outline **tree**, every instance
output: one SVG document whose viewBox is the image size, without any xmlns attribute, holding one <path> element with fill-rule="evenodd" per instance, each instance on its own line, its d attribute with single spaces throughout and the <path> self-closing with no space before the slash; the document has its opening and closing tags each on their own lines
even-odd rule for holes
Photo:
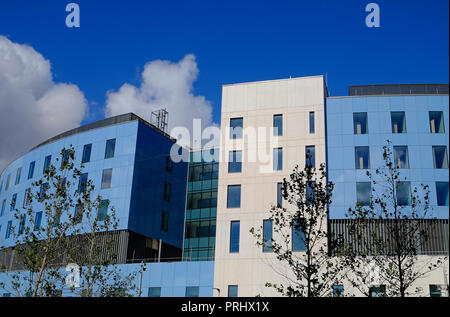
<svg viewBox="0 0 450 317">
<path fill-rule="evenodd" d="M 66 283 L 64 265 L 78 260 L 80 280 L 84 282 L 80 296 L 109 296 L 118 294 L 117 289 L 126 291 L 132 288 L 130 275 L 123 278 L 113 265 L 115 259 L 112 253 L 114 236 L 107 231 L 117 229 L 117 221 L 114 208 L 103 207 L 104 201 L 100 195 L 92 198 L 95 188 L 92 182 L 83 177 L 83 163 L 78 169 L 74 164 L 75 152 L 72 146 L 68 149 L 62 149 L 60 158 L 56 158 L 57 166 L 50 163 L 41 179 L 32 183 L 32 187 L 26 191 L 23 208 L 15 208 L 15 217 L 19 224 L 18 228 L 13 227 L 9 228 L 15 239 L 15 247 L 2 250 L 16 253 L 16 272 L 11 273 L 11 288 L 20 296 L 60 296 Z M 70 289 L 76 290 L 73 284 Z M 97 214 L 102 214 L 100 219 Z"/>
<path fill-rule="evenodd" d="M 255 238 L 258 246 L 270 246 L 278 261 L 287 265 L 289 272 L 293 272 L 291 277 L 284 275 L 286 283 L 278 285 L 266 282 L 266 287 L 273 287 L 284 296 L 297 297 L 317 297 L 330 295 L 332 287 L 339 279 L 345 264 L 337 259 L 331 259 L 328 250 L 328 244 L 340 243 L 336 240 L 331 240 L 327 230 L 328 206 L 331 202 L 332 193 L 334 186 L 331 182 L 327 182 L 326 168 L 324 163 L 317 170 L 308 163 L 303 171 L 296 165 L 288 181 L 285 177 L 282 186 L 282 195 L 284 200 L 288 202 L 288 207 L 272 206 L 269 219 L 272 221 L 274 237 L 269 240 L 264 235 L 262 227 L 256 230 L 253 227 L 250 231 Z M 294 243 L 303 246 L 302 252 L 295 252 L 292 247 Z"/>
<path fill-rule="evenodd" d="M 350 228 L 350 238 L 345 248 L 345 252 L 352 266 L 352 271 L 348 278 L 352 285 L 367 296 L 372 296 L 371 291 L 375 285 L 385 285 L 386 289 L 381 290 L 381 296 L 405 296 L 418 293 L 417 289 L 410 289 L 416 281 L 441 265 L 444 259 L 439 257 L 432 259 L 419 259 L 418 252 L 433 238 L 431 230 L 430 220 L 435 219 L 429 200 L 430 191 L 428 185 L 421 184 L 419 188 L 415 187 L 411 190 L 410 182 L 402 175 L 400 162 L 394 162 L 391 143 L 388 139 L 387 145 L 383 146 L 383 166 L 375 170 L 375 175 L 368 171 L 367 175 L 371 184 L 371 196 L 369 205 L 357 204 L 355 208 L 350 208 L 347 216 L 353 219 Z"/>
<path fill-rule="evenodd" d="M 94 189 L 93 181 L 88 181 L 84 189 L 84 199 L 77 202 L 75 217 L 73 220 L 80 234 L 73 239 L 68 240 L 65 246 L 67 251 L 67 261 L 71 263 L 76 263 L 74 268 L 79 277 L 78 283 L 69 283 L 72 291 L 82 297 L 117 297 L 130 296 L 130 292 L 135 289 L 134 280 L 136 272 L 132 272 L 126 275 L 114 266 L 117 261 L 116 248 L 117 236 L 116 232 L 110 230 L 117 230 L 118 226 L 118 220 L 116 216 L 114 206 L 107 212 L 109 205 L 109 200 L 102 200 L 102 197 L 98 196 L 92 201 L 90 195 Z"/>
</svg>

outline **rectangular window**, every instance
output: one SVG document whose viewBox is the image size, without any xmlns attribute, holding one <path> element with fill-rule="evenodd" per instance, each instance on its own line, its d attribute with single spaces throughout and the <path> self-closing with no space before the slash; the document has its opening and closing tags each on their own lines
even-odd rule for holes
<svg viewBox="0 0 450 317">
<path fill-rule="evenodd" d="M 41 227 L 42 217 L 42 213 L 43 215 L 42 211 L 38 212 L 37 212 L 35 216 L 34 224 L 34 228 L 35 230 L 39 230 Z"/>
<path fill-rule="evenodd" d="M 84 191 L 86 186 L 88 182 L 88 173 L 84 173 L 80 175 L 80 177 L 78 187 L 78 192 L 80 192 L 80 193 Z"/>
<path fill-rule="evenodd" d="M 102 221 L 106 220 L 107 212 L 109 204 L 109 200 L 101 200 L 100 204 L 97 211 L 97 219 L 98 221 Z"/>
<path fill-rule="evenodd" d="M 228 297 L 238 297 L 238 285 L 228 285 Z"/>
<path fill-rule="evenodd" d="M 56 228 L 60 223 L 62 212 L 62 211 L 59 207 L 56 211 L 54 219 L 53 227 Z"/>
<path fill-rule="evenodd" d="M 14 210 L 16 206 L 17 197 L 17 193 L 13 194 L 11 202 L 11 207 L 10 211 L 14 211 Z"/>
<path fill-rule="evenodd" d="M 366 134 L 368 133 L 367 114 L 366 112 L 360 112 L 356 113 L 353 113 L 354 129 L 354 134 Z"/>
<path fill-rule="evenodd" d="M 60 167 L 62 168 L 64 164 L 68 163 L 69 157 L 69 150 L 64 150 L 63 156 L 62 158 Z"/>
<path fill-rule="evenodd" d="M 5 191 L 7 191 L 9 189 L 10 185 L 11 174 L 8 174 L 7 180 L 6 183 Z"/>
<path fill-rule="evenodd" d="M 306 251 L 306 238 L 301 226 L 299 222 L 297 221 L 293 221 L 292 226 L 292 251 L 295 252 Z"/>
<path fill-rule="evenodd" d="M 395 163 L 397 168 L 401 169 L 405 169 L 409 168 L 409 164 L 408 147 L 406 146 L 395 146 L 393 147 L 394 153 L 394 161 Z"/>
<path fill-rule="evenodd" d="M 272 237 L 273 227 L 272 220 L 268 219 L 264 220 L 263 221 L 263 243 L 264 241 L 263 248 L 263 252 L 272 252 Z"/>
<path fill-rule="evenodd" d="M 187 286 L 185 292 L 185 297 L 199 297 L 199 287 L 197 286 L 193 287 L 191 286 Z"/>
<path fill-rule="evenodd" d="M 162 214 L 161 226 L 161 230 L 165 232 L 168 232 L 169 217 L 169 213 L 167 211 L 163 211 Z"/>
<path fill-rule="evenodd" d="M 229 154 L 228 173 L 240 173 L 242 170 L 242 151 L 230 151 Z"/>
<path fill-rule="evenodd" d="M 406 125 L 405 112 L 401 111 L 397 112 L 391 112 L 391 117 L 392 133 L 396 134 L 397 133 L 406 133 Z"/>
<path fill-rule="evenodd" d="M 0 213 L 0 217 L 4 215 L 5 210 L 6 206 L 6 199 L 4 199 L 2 203 Z"/>
<path fill-rule="evenodd" d="M 371 201 L 371 182 L 357 182 L 356 185 L 357 198 L 357 202 L 359 205 L 366 206 L 370 205 Z"/>
<path fill-rule="evenodd" d="M 277 184 L 277 207 L 282 207 L 283 196 L 282 195 L 282 183 L 280 182 L 278 183 Z"/>
<path fill-rule="evenodd" d="M 315 168 L 315 146 L 306 146 L 305 149 L 305 159 L 306 165 L 311 167 L 314 168 Z"/>
<path fill-rule="evenodd" d="M 82 205 L 78 204 L 75 207 L 74 218 L 74 222 L 77 224 L 81 222 L 82 221 L 84 209 L 83 209 Z"/>
<path fill-rule="evenodd" d="M 311 134 L 315 133 L 315 113 L 313 112 L 309 112 L 309 133 Z"/>
<path fill-rule="evenodd" d="M 115 151 L 116 139 L 109 139 L 111 140 L 107 140 L 106 144 L 105 155 L 105 159 L 112 158 L 114 157 Z"/>
<path fill-rule="evenodd" d="M 170 155 L 167 155 L 166 158 L 166 170 L 168 173 L 172 173 L 173 169 L 173 163 L 172 159 Z"/>
<path fill-rule="evenodd" d="M 48 183 L 44 183 L 42 184 L 41 184 L 40 188 L 39 197 L 39 201 L 41 202 L 47 197 L 45 197 L 47 193 L 48 187 L 49 189 L 49 185 Z"/>
<path fill-rule="evenodd" d="M 112 173 L 113 169 L 111 168 L 109 169 L 104 169 L 103 171 L 102 178 L 101 189 L 107 189 L 111 187 Z"/>
<path fill-rule="evenodd" d="M 150 287 L 148 293 L 148 297 L 161 297 L 161 287 Z"/>
<path fill-rule="evenodd" d="M 430 132 L 433 133 L 445 133 L 444 122 L 443 111 L 430 111 L 429 114 L 430 128 Z"/>
<path fill-rule="evenodd" d="M 28 179 L 32 179 L 34 175 L 35 163 L 35 161 L 34 161 L 30 163 L 29 168 L 28 175 Z"/>
<path fill-rule="evenodd" d="M 29 206 L 31 202 L 31 188 L 27 188 L 25 192 L 24 199 L 23 207 L 25 208 Z"/>
<path fill-rule="evenodd" d="M 92 148 L 92 144 L 85 144 L 83 148 L 82 159 L 82 163 L 86 163 L 90 162 Z"/>
<path fill-rule="evenodd" d="M 18 185 L 20 182 L 22 168 L 20 168 L 22 167 L 18 168 L 16 174 L 15 185 Z"/>
<path fill-rule="evenodd" d="M 434 168 L 444 169 L 448 169 L 448 162 L 447 147 L 445 146 L 434 146 L 432 147 L 433 155 Z"/>
<path fill-rule="evenodd" d="M 164 201 L 170 202 L 171 194 L 171 184 L 167 182 L 165 182 L 164 185 L 164 198 L 163 196 Z"/>
<path fill-rule="evenodd" d="M 12 221 L 8 221 L 6 230 L 5 239 L 9 239 L 11 235 L 12 227 Z"/>
<path fill-rule="evenodd" d="M 449 182 L 436 182 L 436 186 L 437 202 L 438 206 L 449 206 Z"/>
<path fill-rule="evenodd" d="M 355 147 L 355 168 L 358 169 L 369 169 L 370 167 L 370 160 L 369 147 L 367 146 L 361 146 L 359 147 Z"/>
<path fill-rule="evenodd" d="M 45 157 L 44 164 L 43 172 L 45 175 L 46 170 L 50 167 L 51 161 L 51 155 L 49 155 Z"/>
<path fill-rule="evenodd" d="M 430 297 L 442 297 L 441 285 L 429 285 Z"/>
<path fill-rule="evenodd" d="M 307 205 L 311 205 L 313 204 L 315 199 L 316 183 L 315 181 L 307 181 L 306 188 L 306 203 Z"/>
<path fill-rule="evenodd" d="M 227 199 L 227 208 L 240 208 L 241 204 L 241 185 L 230 185 L 228 186 Z"/>
<path fill-rule="evenodd" d="M 333 297 L 344 297 L 344 289 L 343 285 L 333 285 Z"/>
<path fill-rule="evenodd" d="M 409 181 L 402 181 L 396 183 L 397 204 L 400 206 L 410 206 L 411 204 L 411 186 Z"/>
<path fill-rule="evenodd" d="M 231 221 L 230 228 L 230 253 L 238 253 L 239 251 L 240 225 L 240 221 Z"/>
<path fill-rule="evenodd" d="M 276 136 L 282 136 L 283 134 L 283 115 L 279 114 L 273 116 L 273 135 Z"/>
<path fill-rule="evenodd" d="M 386 287 L 385 285 L 382 285 L 378 286 L 373 286 L 369 288 L 369 297 L 385 297 L 386 295 Z"/>
<path fill-rule="evenodd" d="M 283 148 L 274 148 L 273 153 L 273 170 L 282 170 L 283 166 Z"/>
<path fill-rule="evenodd" d="M 24 234 L 23 233 L 25 229 L 26 217 L 26 215 L 22 215 L 20 218 L 18 231 L 18 235 Z"/>
<path fill-rule="evenodd" d="M 243 136 L 243 118 L 234 118 L 230 119 L 230 139 L 241 139 Z"/>
</svg>

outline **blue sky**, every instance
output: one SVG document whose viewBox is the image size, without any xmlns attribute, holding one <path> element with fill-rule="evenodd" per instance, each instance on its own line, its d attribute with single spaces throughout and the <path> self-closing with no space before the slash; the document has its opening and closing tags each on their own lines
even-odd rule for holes
<svg viewBox="0 0 450 317">
<path fill-rule="evenodd" d="M 195 94 L 206 96 L 213 106 L 213 121 L 218 123 L 220 119 L 221 84 L 323 74 L 328 73 L 328 84 L 331 95 L 347 95 L 348 85 L 357 84 L 409 83 L 449 83 L 449 0 L 433 0 L 427 1 L 405 0 L 373 1 L 379 4 L 381 12 L 381 28 L 369 28 L 365 26 L 365 5 L 371 1 L 354 0 L 274 1 L 258 0 L 196 1 L 155 1 L 133 0 L 122 1 L 90 0 L 58 1 L 42 0 L 38 1 L 17 0 L 0 2 L 0 34 L 8 37 L 11 41 L 31 46 L 51 62 L 54 81 L 76 84 L 91 104 L 92 115 L 84 122 L 102 119 L 107 91 L 119 89 L 124 83 L 139 85 L 140 75 L 146 62 L 159 59 L 177 62 L 189 53 L 195 54 L 200 74 L 194 84 Z M 81 28 L 70 29 L 65 26 L 65 5 L 70 2 L 78 3 L 81 10 Z"/>
</svg>

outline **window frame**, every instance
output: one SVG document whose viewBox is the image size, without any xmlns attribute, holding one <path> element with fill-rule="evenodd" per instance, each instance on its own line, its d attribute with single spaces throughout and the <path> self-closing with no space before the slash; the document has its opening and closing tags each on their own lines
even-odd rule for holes
<svg viewBox="0 0 450 317">
<path fill-rule="evenodd" d="M 92 143 L 88 143 L 90 144 L 85 144 L 83 147 L 82 160 L 82 164 L 87 163 L 89 163 L 91 161 L 92 147 Z"/>
<path fill-rule="evenodd" d="M 436 193 L 436 200 L 437 206 L 449 206 L 449 182 L 443 181 L 437 181 L 436 183 L 435 181 Z M 446 196 L 442 197 L 440 195 L 441 191 L 438 187 L 442 184 L 444 184 L 445 187 L 446 185 Z M 441 202 L 444 201 L 444 203 Z"/>
<path fill-rule="evenodd" d="M 315 134 L 315 113 L 316 112 L 312 111 L 310 112 L 309 113 L 309 133 L 311 134 Z"/>
<path fill-rule="evenodd" d="M 274 114 L 273 117 L 273 136 L 283 136 L 283 114 Z"/>
<path fill-rule="evenodd" d="M 105 148 L 105 152 L 104 159 L 108 159 L 116 157 L 115 156 L 116 142 L 116 138 L 112 138 L 114 139 L 108 139 L 106 142 Z"/>
<path fill-rule="evenodd" d="M 406 116 L 406 115 L 405 111 L 391 111 L 391 126 L 392 130 L 391 130 L 393 134 L 402 134 L 407 133 Z M 393 124 L 398 122 L 396 122 L 397 120 L 395 119 L 394 121 L 394 116 L 397 116 L 395 115 L 400 115 L 401 117 L 401 126 Z M 395 127 L 397 127 L 397 132 L 395 131 Z"/>
<path fill-rule="evenodd" d="M 36 161 L 32 161 L 31 163 L 30 161 L 28 174 L 27 176 L 27 180 L 29 180 L 33 178 L 34 176 L 35 165 Z"/>
<path fill-rule="evenodd" d="M 372 198 L 372 183 L 370 182 L 356 182 L 356 202 L 361 206 L 368 206 L 371 204 Z M 368 201 L 360 201 L 359 197 L 360 197 L 358 189 L 365 185 L 367 186 L 367 183 L 369 188 L 368 197 L 369 197 Z"/>
<path fill-rule="evenodd" d="M 111 187 L 112 182 L 113 168 L 106 168 L 108 169 L 103 169 L 102 173 L 101 188 L 102 189 L 110 189 Z"/>
<path fill-rule="evenodd" d="M 238 173 L 242 173 L 242 150 L 231 150 L 233 151 L 229 151 L 228 172 L 229 174 Z"/>
<path fill-rule="evenodd" d="M 436 169 L 448 169 L 448 159 L 447 146 L 443 145 L 433 145 L 432 147 L 433 163 L 433 167 Z M 437 159 L 436 161 L 437 156 L 436 154 L 437 150 L 441 150 L 444 149 L 443 153 L 442 162 L 442 167 L 437 167 Z"/>
<path fill-rule="evenodd" d="M 240 184 L 236 184 L 232 185 L 228 185 L 227 188 L 227 207 L 228 209 L 237 208 L 241 208 L 241 204 L 242 188 Z M 239 189 L 238 202 L 237 204 L 232 204 L 232 200 L 230 200 L 233 193 L 231 190 L 234 188 Z"/>
<path fill-rule="evenodd" d="M 239 253 L 240 247 L 240 221 L 238 220 L 234 220 L 230 221 L 230 238 L 229 253 Z"/>
<path fill-rule="evenodd" d="M 359 169 L 363 170 L 368 169 L 370 169 L 370 147 L 368 146 L 355 146 L 355 150 L 354 148 L 355 154 L 355 169 L 359 170 Z M 362 150 L 363 149 L 367 149 L 367 167 L 364 166 L 364 161 L 362 168 L 359 163 L 360 161 L 361 156 L 356 155 L 359 153 L 358 150 Z"/>
<path fill-rule="evenodd" d="M 412 198 L 411 183 L 410 181 L 397 181 L 395 187 L 396 185 L 396 195 L 397 205 L 400 206 L 411 206 L 412 202 Z M 405 198 L 406 197 L 401 197 L 400 199 L 399 192 L 399 186 L 401 185 L 407 185 L 407 186 L 409 197 Z M 408 200 L 407 204 L 403 204 L 402 200 L 403 201 L 404 200 L 406 199 Z"/>
<path fill-rule="evenodd" d="M 368 124 L 368 113 L 366 112 L 353 112 L 353 129 L 354 135 L 365 135 L 369 133 Z M 361 123 L 360 129 L 361 127 L 361 131 L 359 134 L 357 129 L 358 127 L 357 123 L 359 123 L 359 120 L 358 115 L 362 115 L 365 121 L 364 128 L 362 124 Z"/>
<path fill-rule="evenodd" d="M 234 140 L 243 138 L 243 117 L 233 117 L 235 118 L 230 118 L 230 122 L 229 120 L 230 126 L 230 132 L 229 139 Z M 237 125 L 235 126 L 231 123 L 234 121 L 238 122 L 240 119 L 240 125 Z"/>
<path fill-rule="evenodd" d="M 309 146 L 305 146 L 305 166 L 310 166 L 311 168 L 315 168 L 316 166 L 315 146 L 316 145 L 307 145 Z M 313 162 L 312 163 L 312 164 L 309 163 Z"/>
<path fill-rule="evenodd" d="M 263 239 L 262 252 L 265 253 L 269 253 L 273 252 L 272 248 L 273 230 L 273 221 L 270 219 L 263 219 L 263 236 L 262 234 Z M 266 233 L 270 234 L 266 237 Z"/>
<path fill-rule="evenodd" d="M 394 148 L 393 149 L 394 163 L 398 170 L 399 169 L 408 169 L 410 168 L 409 159 L 409 155 L 408 146 L 404 145 L 396 145 L 392 147 Z M 404 154 L 405 158 L 404 162 L 400 161 L 399 163 L 399 159 L 401 159 L 403 153 L 400 152 L 404 151 Z"/>
<path fill-rule="evenodd" d="M 278 147 L 273 149 L 273 171 L 282 171 L 283 169 L 283 147 Z"/>
<path fill-rule="evenodd" d="M 429 111 L 429 119 L 430 133 L 435 134 L 441 134 L 445 133 L 445 127 L 444 116 L 443 111 Z M 431 117 L 433 116 L 431 115 L 439 114 L 439 121 L 438 126 L 439 124 L 437 131 L 436 130 L 436 122 L 434 122 L 434 119 L 436 119 Z"/>
</svg>

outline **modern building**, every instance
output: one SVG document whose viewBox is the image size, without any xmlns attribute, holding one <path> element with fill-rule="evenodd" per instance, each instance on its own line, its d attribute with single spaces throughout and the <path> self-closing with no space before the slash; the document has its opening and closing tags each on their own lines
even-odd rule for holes
<svg viewBox="0 0 450 317">
<path fill-rule="evenodd" d="M 61 159 L 61 150 L 73 146 L 75 153 L 75 165 L 84 164 L 83 173 L 80 178 L 80 182 L 92 181 L 95 187 L 95 194 L 100 194 L 109 211 L 114 207 L 119 226 L 111 233 L 115 235 L 114 246 L 117 251 L 117 262 L 119 269 L 125 273 L 138 268 L 139 264 L 129 263 L 181 261 L 182 257 L 185 205 L 188 167 L 188 162 L 173 163 L 169 155 L 174 140 L 151 124 L 133 114 L 125 114 L 83 126 L 64 133 L 44 142 L 10 164 L 2 173 L 0 179 L 0 239 L 2 247 L 12 247 L 16 243 L 10 229 L 18 230 L 18 225 L 14 215 L 14 208 L 27 207 L 26 193 L 35 181 L 42 177 L 45 169 L 51 164 L 57 165 L 57 158 Z M 143 295 L 147 296 L 147 289 L 151 290 L 149 294 L 155 297 L 159 290 L 161 296 L 182 296 L 189 295 L 212 296 L 213 265 L 209 262 L 197 262 L 190 264 L 180 263 L 152 263 L 143 275 Z M 1 253 L 0 262 L 7 271 L 16 270 L 15 252 Z M 43 226 L 46 220 L 39 202 L 32 202 L 37 226 Z M 0 280 L 5 280 L 5 274 L 0 274 Z M 67 290 L 63 293 L 70 295 L 71 291 Z M 164 275 L 158 277 L 156 271 Z M 12 294 L 9 290 L 4 294 Z"/>
<path fill-rule="evenodd" d="M 430 203 L 434 210 L 434 216 L 441 219 L 449 219 L 449 172 L 448 168 L 449 128 L 449 110 L 448 87 L 446 96 L 439 85 L 433 90 L 431 85 L 383 85 L 370 88 L 366 86 L 351 86 L 349 96 L 327 98 L 326 112 L 328 172 L 329 180 L 335 184 L 333 195 L 333 203 L 330 207 L 330 219 L 343 219 L 348 209 L 357 203 L 368 204 L 370 200 L 371 186 L 367 171 L 375 175 L 375 170 L 383 165 L 382 152 L 387 140 L 391 141 L 394 159 L 400 168 L 402 177 L 406 179 L 402 184 L 405 190 L 399 190 L 400 198 L 410 205 L 411 195 L 414 188 L 420 188 L 421 184 L 428 185 L 430 190 Z M 424 88 L 429 88 L 429 92 Z"/>
<path fill-rule="evenodd" d="M 189 154 L 189 162 L 173 163 L 169 154 L 176 141 L 153 125 L 133 114 L 126 114 L 86 125 L 59 135 L 39 145 L 10 164 L 0 175 L 0 246 L 11 249 L 14 245 L 9 227 L 18 225 L 11 210 L 26 206 L 26 193 L 32 182 L 40 178 L 45 168 L 59 156 L 62 148 L 74 145 L 77 163 L 84 162 L 85 168 L 80 183 L 91 179 L 108 206 L 114 206 L 119 220 L 119 228 L 115 231 L 118 254 L 117 266 L 123 271 L 142 270 L 142 262 L 147 263 L 147 270 L 142 272 L 142 296 L 279 296 L 277 292 L 265 286 L 266 282 L 281 283 L 292 276 L 289 269 L 278 261 L 268 245 L 258 246 L 250 229 L 262 228 L 265 236 L 276 238 L 269 216 L 271 207 L 280 205 L 292 209 L 281 197 L 281 182 L 298 166 L 327 164 L 328 180 L 335 184 L 328 222 L 323 228 L 334 233 L 346 233 L 346 211 L 357 203 L 368 203 L 371 187 L 366 172 L 375 170 L 382 162 L 382 148 L 387 139 L 392 142 L 395 159 L 406 179 L 398 191 L 407 206 L 414 187 L 424 184 L 430 187 L 430 201 L 437 220 L 433 220 L 435 242 L 425 247 L 420 254 L 425 262 L 434 256 L 448 255 L 449 179 L 448 169 L 449 123 L 448 85 L 386 85 L 350 86 L 349 96 L 330 97 L 323 76 L 304 77 L 227 85 L 222 88 L 221 147 L 200 150 L 178 149 Z M 449 285 L 448 259 L 445 265 L 420 281 L 424 296 L 436 295 L 443 285 Z M 0 256 L 0 264 L 14 272 L 14 251 Z M 300 255 L 306 249 L 301 240 L 294 239 L 289 246 Z M 361 295 L 346 284 L 342 284 L 345 294 Z M 36 220 L 45 221 L 36 202 Z M 0 274 L 0 282 L 5 280 L 5 272 Z"/>
<path fill-rule="evenodd" d="M 220 165 L 217 216 L 217 226 L 214 287 L 222 290 L 221 295 L 228 296 L 228 290 L 242 296 L 277 296 L 276 290 L 265 287 L 266 282 L 278 283 L 283 279 L 275 271 L 284 272 L 288 269 L 280 265 L 273 253 L 257 245 L 254 237 L 250 232 L 251 228 L 267 227 L 268 235 L 267 239 L 271 238 L 272 224 L 268 221 L 271 207 L 281 201 L 281 181 L 290 175 L 295 165 L 305 165 L 308 150 L 312 155 L 312 162 L 317 166 L 326 160 L 325 107 L 327 92 L 323 76 L 308 77 L 238 84 L 223 86 L 222 99 L 221 156 L 224 163 Z M 297 253 L 305 250 L 298 246 Z"/>
</svg>

